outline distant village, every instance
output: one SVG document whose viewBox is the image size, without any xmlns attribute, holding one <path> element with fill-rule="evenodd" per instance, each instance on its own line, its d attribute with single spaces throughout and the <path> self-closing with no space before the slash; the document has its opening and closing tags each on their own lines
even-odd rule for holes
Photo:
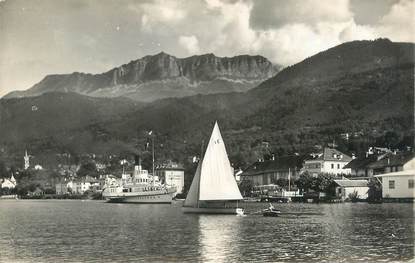
<svg viewBox="0 0 415 263">
<path fill-rule="evenodd" d="M 285 202 L 413 202 L 415 195 L 414 187 L 415 175 L 415 154 L 409 149 L 405 151 L 393 151 L 387 148 L 369 147 L 365 155 L 360 157 L 350 156 L 333 147 L 321 147 L 320 151 L 305 155 L 298 154 L 283 156 L 270 156 L 261 158 L 244 169 L 235 169 L 234 174 L 242 194 L 247 201 Z M 53 169 L 45 168 L 40 164 L 31 162 L 35 159 L 27 150 L 22 157 L 22 168 L 15 171 L 10 171 L 10 177 L 1 179 L 1 198 L 40 198 L 101 199 L 103 190 L 107 185 L 121 183 L 121 174 L 130 174 L 136 162 L 111 156 L 105 159 L 91 154 L 85 156 L 88 161 L 81 164 L 60 163 Z M 156 164 L 154 172 L 157 177 L 162 183 L 176 187 L 176 198 L 184 198 L 188 190 L 192 174 L 185 174 L 186 170 L 182 164 L 171 160 L 167 160 Z M 198 161 L 198 157 L 189 157 L 194 164 Z"/>
<path fill-rule="evenodd" d="M 59 198 L 82 199 L 86 198 L 95 199 L 100 199 L 102 191 L 106 185 L 110 185 L 116 183 L 121 183 L 121 174 L 131 174 L 134 165 L 134 161 L 123 159 L 119 160 L 114 156 L 110 156 L 109 161 L 105 162 L 99 161 L 95 154 L 89 154 L 83 157 L 88 160 L 82 164 L 59 164 L 51 171 L 43 167 L 39 164 L 32 165 L 30 160 L 34 158 L 26 150 L 23 159 L 23 168 L 14 174 L 12 173 L 10 178 L 0 179 L 1 187 L 1 198 L 33 198 L 37 199 L 50 198 Z M 184 168 L 179 164 L 171 161 L 158 164 L 155 170 L 155 174 L 164 183 L 175 186 L 177 190 L 176 194 L 182 193 L 184 186 Z M 115 161 L 117 168 L 121 168 L 120 173 L 115 172 L 113 173 L 109 172 L 111 166 L 114 166 Z"/>
</svg>

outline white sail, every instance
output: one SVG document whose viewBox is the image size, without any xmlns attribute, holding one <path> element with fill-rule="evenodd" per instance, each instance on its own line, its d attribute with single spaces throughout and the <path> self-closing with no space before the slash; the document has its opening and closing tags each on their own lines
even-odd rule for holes
<svg viewBox="0 0 415 263">
<path fill-rule="evenodd" d="M 204 156 L 201 168 L 199 191 L 199 200 L 239 200 L 243 199 L 241 195 L 233 174 L 223 140 L 217 123 L 215 123 L 209 143 Z"/>
<path fill-rule="evenodd" d="M 200 161 L 197 167 L 196 173 L 195 174 L 193 180 L 186 198 L 184 204 L 184 206 L 192 207 L 196 207 L 198 202 L 199 194 L 199 186 L 201 170 L 201 161 Z"/>
</svg>

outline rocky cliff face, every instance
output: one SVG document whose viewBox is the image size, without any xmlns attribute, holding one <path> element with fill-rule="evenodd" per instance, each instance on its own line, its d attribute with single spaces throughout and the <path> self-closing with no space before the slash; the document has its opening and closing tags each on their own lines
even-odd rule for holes
<svg viewBox="0 0 415 263">
<path fill-rule="evenodd" d="M 112 85 L 142 82 L 184 77 L 193 82 L 204 81 L 211 81 L 218 78 L 223 78 L 253 80 L 264 79 L 270 78 L 274 74 L 271 62 L 265 58 L 260 56 L 248 56 L 246 55 L 229 58 L 221 58 L 211 54 L 196 56 L 180 59 L 162 52 L 154 56 L 147 56 L 143 58 L 114 69 L 104 74 L 111 79 Z"/>
<path fill-rule="evenodd" d="M 178 58 L 162 52 L 153 56 L 147 56 L 116 68 L 102 74 L 93 75 L 75 72 L 71 74 L 46 76 L 43 80 L 26 91 L 7 94 L 6 98 L 17 97 L 34 96 L 49 92 L 71 92 L 98 97 L 111 97 L 126 96 L 142 101 L 149 101 L 169 97 L 181 97 L 198 94 L 206 94 L 239 91 L 246 91 L 273 76 L 276 71 L 272 63 L 263 57 L 243 55 L 229 58 L 225 57 L 217 57 L 212 54 L 182 58 Z"/>
</svg>

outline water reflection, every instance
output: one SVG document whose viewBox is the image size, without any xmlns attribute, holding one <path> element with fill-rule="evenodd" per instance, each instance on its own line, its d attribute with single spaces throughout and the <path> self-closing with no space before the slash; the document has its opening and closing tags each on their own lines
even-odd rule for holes
<svg viewBox="0 0 415 263">
<path fill-rule="evenodd" d="M 38 201 L 20 200 L 18 201 L 0 201 L 0 262 L 175 262 L 290 262 L 295 261 L 305 262 L 404 261 L 414 258 L 414 209 L 412 204 L 383 204 L 379 205 L 359 204 L 283 204 L 277 207 L 282 211 L 323 212 L 325 216 L 291 216 L 272 218 L 255 215 L 240 217 L 229 215 L 200 215 L 182 214 L 181 203 L 171 205 L 118 205 L 99 202 L 61 201 Z M 265 204 L 252 204 L 247 207 L 248 212 L 255 212 L 262 208 Z"/>
<path fill-rule="evenodd" d="M 202 261 L 207 262 L 224 262 L 235 256 L 235 253 L 239 253 L 237 245 L 237 240 L 240 235 L 240 231 L 243 218 L 232 215 L 198 215 L 199 235 L 199 243 Z"/>
</svg>

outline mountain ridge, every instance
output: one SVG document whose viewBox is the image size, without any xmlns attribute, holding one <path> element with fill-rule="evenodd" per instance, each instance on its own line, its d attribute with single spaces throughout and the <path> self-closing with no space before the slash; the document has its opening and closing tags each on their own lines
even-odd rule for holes
<svg viewBox="0 0 415 263">
<path fill-rule="evenodd" d="M 49 92 L 73 92 L 94 97 L 116 97 L 123 96 L 142 101 L 150 101 L 170 97 L 181 97 L 202 94 L 218 93 L 236 91 L 245 91 L 254 87 L 264 80 L 270 78 L 275 74 L 276 68 L 270 61 L 261 56 L 242 55 L 231 57 L 217 57 L 213 54 L 197 55 L 185 58 L 178 58 L 163 52 L 153 55 L 148 55 L 100 74 L 93 74 L 76 72 L 69 74 L 52 74 L 47 76 L 28 90 L 12 92 L 2 98 L 34 96 Z"/>
</svg>

